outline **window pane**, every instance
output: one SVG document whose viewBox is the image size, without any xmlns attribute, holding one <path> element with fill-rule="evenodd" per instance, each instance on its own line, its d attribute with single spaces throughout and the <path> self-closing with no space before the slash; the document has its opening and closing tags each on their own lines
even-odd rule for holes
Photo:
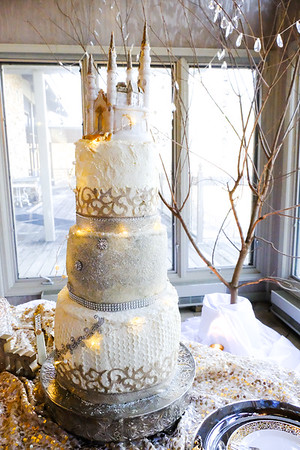
<svg viewBox="0 0 300 450">
<path fill-rule="evenodd" d="M 294 235 L 294 248 L 293 269 L 293 276 L 299 279 L 300 279 L 300 208 L 297 208 L 297 212 L 294 230 L 295 230 Z M 299 172 L 298 170 L 297 177 L 297 185 L 296 204 L 300 204 L 300 181 Z M 299 146 L 298 153 L 298 161 L 299 161 L 300 161 L 300 148 Z M 299 166 L 299 162 L 298 162 L 298 168 Z"/>
<path fill-rule="evenodd" d="M 72 172 L 74 157 L 74 142 L 80 138 L 82 133 L 81 100 L 81 89 L 80 76 L 78 67 L 35 66 L 19 65 L 6 65 L 4 69 L 4 99 L 13 205 L 15 221 L 15 229 L 19 278 L 61 275 L 65 273 L 66 239 L 69 228 L 75 221 L 75 202 L 73 190 L 74 182 Z"/>
<path fill-rule="evenodd" d="M 234 266 L 238 253 L 237 248 L 240 248 L 239 233 L 230 210 L 230 205 L 227 190 L 227 183 L 231 186 L 237 172 L 237 165 L 240 141 L 227 121 L 226 116 L 240 136 L 242 131 L 241 111 L 237 93 L 241 94 L 241 101 L 244 119 L 246 120 L 253 97 L 253 83 L 251 69 L 221 69 L 213 68 L 208 70 L 190 69 L 189 84 L 190 103 L 189 114 L 190 161 L 192 182 L 190 223 L 192 234 L 198 245 L 207 258 L 217 267 Z M 245 178 L 243 185 L 236 194 L 238 201 L 238 211 L 241 225 L 244 232 L 249 221 L 252 197 Z M 205 267 L 190 244 L 189 247 L 189 268 Z M 251 141 L 249 156 L 253 159 L 253 140 Z M 247 129 L 251 130 L 253 122 L 253 113 Z M 249 257 L 245 264 L 251 263 Z"/>
<path fill-rule="evenodd" d="M 172 99 L 171 76 L 170 69 L 160 68 L 152 68 L 150 108 L 152 110 L 151 121 L 151 130 L 154 138 L 158 146 L 160 157 L 158 163 L 160 182 L 160 190 L 163 194 L 165 199 L 170 202 L 170 192 L 168 185 L 167 176 L 172 184 L 171 180 L 172 174 Z M 173 231 L 173 219 L 170 210 L 159 200 L 159 209 L 162 219 L 162 223 L 167 227 L 168 241 L 169 269 L 174 269 L 174 249 L 173 244 L 174 240 Z"/>
<path fill-rule="evenodd" d="M 170 69 L 164 68 L 151 68 L 151 85 L 150 108 L 151 113 L 150 122 L 151 133 L 153 138 L 158 146 L 160 157 L 158 163 L 160 182 L 160 189 L 164 194 L 165 199 L 169 199 L 170 195 L 166 176 L 164 170 L 168 175 L 171 180 L 172 172 L 172 100 L 171 73 Z M 161 202 L 159 202 L 159 210 L 162 219 L 162 223 L 167 227 L 168 239 L 168 255 L 169 269 L 174 269 L 173 250 L 173 220 L 172 215 L 167 207 Z M 99 87 L 106 92 L 106 66 L 99 68 Z M 126 80 L 126 67 L 118 67 L 117 81 L 121 82 Z M 134 70 L 134 76 L 137 81 L 138 78 L 138 71 L 136 67 Z"/>
<path fill-rule="evenodd" d="M 296 230 L 294 240 L 295 238 L 295 250 L 294 254 L 295 258 L 293 262 L 293 274 L 296 278 L 300 279 L 300 266 L 299 259 L 298 259 L 300 255 L 300 229 L 299 225 L 300 217 L 299 210 L 298 208 L 298 212 L 296 224 Z"/>
</svg>

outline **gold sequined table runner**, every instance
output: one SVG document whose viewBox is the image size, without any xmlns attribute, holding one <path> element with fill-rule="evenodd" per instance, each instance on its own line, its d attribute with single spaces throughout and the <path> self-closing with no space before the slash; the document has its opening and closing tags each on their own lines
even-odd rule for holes
<svg viewBox="0 0 300 450">
<path fill-rule="evenodd" d="M 232 402 L 251 399 L 272 399 L 300 406 L 300 377 L 295 373 L 279 367 L 275 364 L 244 357 L 239 357 L 192 342 L 184 342 L 193 354 L 196 364 L 196 376 L 190 405 L 174 429 L 156 436 L 128 443 L 98 445 L 87 442 L 70 434 L 57 425 L 49 416 L 45 407 L 43 393 L 40 387 L 38 374 L 31 380 L 24 377 L 19 377 L 6 371 L 0 372 L 0 449 L 108 449 L 144 450 L 159 449 L 181 450 L 190 448 L 196 431 L 207 414 Z M 34 326 L 32 324 L 38 307 L 42 317 L 42 326 L 45 336 L 48 353 L 53 347 L 53 326 L 55 303 L 49 302 L 31 302 L 20 307 L 8 307 L 13 329 L 21 343 L 23 331 L 27 341 L 35 346 Z"/>
</svg>

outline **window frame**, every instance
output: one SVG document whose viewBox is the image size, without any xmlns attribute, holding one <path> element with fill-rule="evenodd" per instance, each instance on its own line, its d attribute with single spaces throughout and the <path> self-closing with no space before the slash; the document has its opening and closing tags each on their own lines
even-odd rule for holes
<svg viewBox="0 0 300 450">
<path fill-rule="evenodd" d="M 52 64 L 60 62 L 67 63 L 78 63 L 82 58 L 82 48 L 75 46 L 17 45 L 13 44 L 7 45 L 0 44 L 1 83 L 0 90 L 0 112 L 1 116 L 0 141 L 0 276 L 0 295 L 13 296 L 38 295 L 43 292 L 56 293 L 65 285 L 66 281 L 60 277 L 52 277 L 50 282 L 40 278 L 18 279 L 12 203 L 10 188 L 10 180 L 5 121 L 3 110 L 2 64 L 13 63 Z M 217 280 L 215 276 L 208 268 L 194 269 L 188 269 L 188 252 L 187 245 L 188 239 L 178 220 L 174 222 L 174 249 L 176 253 L 174 270 L 170 270 L 168 274 L 171 282 L 177 289 L 179 296 L 203 295 L 210 292 L 225 292 L 226 288 Z M 188 48 L 174 49 L 174 53 L 178 59 L 177 62 L 172 61 L 166 48 L 152 48 L 152 64 L 172 66 L 177 73 L 183 75 L 184 71 L 188 74 L 189 65 L 195 65 L 195 56 L 199 65 L 207 65 L 215 53 L 216 49 L 197 49 L 196 54 L 194 50 Z M 259 278 L 259 270 L 254 266 L 244 268 L 242 278 L 244 282 Z M 182 135 L 178 113 L 175 113 L 173 129 L 175 138 Z M 181 76 L 180 88 L 187 101 L 188 97 L 188 78 Z M 247 56 L 245 51 L 238 50 L 238 62 L 242 67 L 247 67 Z M 102 64 L 105 59 L 102 54 L 95 53 L 95 47 L 91 47 L 86 50 L 93 52 L 95 64 Z M 125 62 L 122 48 L 117 48 L 118 62 Z M 229 278 L 233 272 L 233 268 L 223 268 L 222 275 Z M 173 144 L 173 161 L 178 158 L 179 146 Z M 183 175 L 181 187 L 183 190 L 188 180 L 186 170 Z M 140 48 L 136 47 L 132 51 L 133 57 L 138 54 Z M 109 49 L 104 47 L 105 52 Z"/>
<path fill-rule="evenodd" d="M 273 250 L 270 245 L 266 252 L 258 257 L 258 251 L 255 255 L 255 265 L 264 277 L 270 274 L 275 277 L 288 280 L 293 284 L 292 290 L 286 289 L 281 285 L 273 284 L 269 283 L 267 288 L 275 290 L 286 291 L 289 295 L 300 298 L 300 281 L 293 274 L 294 259 L 296 248 L 296 224 L 297 218 L 288 220 L 281 220 L 277 226 L 277 233 L 275 237 L 273 233 L 276 219 L 276 214 L 266 221 L 262 221 L 259 226 L 260 235 L 267 239 L 271 234 L 273 245 L 280 251 L 274 254 Z M 283 209 L 296 204 L 297 200 L 297 180 L 300 176 L 298 154 L 300 159 L 300 128 L 299 123 L 289 133 L 283 144 L 281 152 L 281 159 L 276 167 L 280 166 L 280 173 L 274 175 L 281 176 L 281 184 L 279 205 L 276 205 L 276 194 L 272 192 L 269 203 L 272 208 L 279 209 Z M 289 110 L 285 119 L 286 126 L 293 114 L 294 109 L 300 97 L 300 74 L 298 73 L 293 92 L 289 105 Z M 265 117 L 268 113 L 272 121 L 273 113 L 284 99 L 285 89 L 278 85 L 277 90 L 277 95 L 269 106 L 268 112 L 265 112 Z M 275 70 L 277 61 L 277 55 L 276 50 L 272 50 L 269 56 L 269 66 Z M 291 69 L 288 69 L 286 76 L 287 81 L 291 80 L 292 74 Z M 263 165 L 262 158 L 262 153 L 258 154 L 259 164 Z M 296 43 L 292 43 L 287 51 L 293 51 Z M 284 174 L 289 174 L 289 176 L 284 176 Z M 289 212 L 293 213 L 293 209 Z"/>
<path fill-rule="evenodd" d="M 290 162 L 287 168 L 289 171 L 294 167 L 298 167 L 298 172 L 296 176 L 296 188 L 294 191 L 294 195 L 292 198 L 295 203 L 300 204 L 300 169 L 299 171 L 300 163 L 300 123 L 298 123 L 288 137 L 289 143 L 288 145 L 297 149 L 294 153 L 294 158 L 290 158 Z M 294 256 L 297 256 L 297 246 L 299 250 L 298 259 L 300 256 L 300 207 L 298 207 L 295 222 L 292 227 L 294 229 L 290 233 L 293 237 L 292 243 L 289 244 L 291 249 Z M 294 95 L 293 102 L 294 106 L 297 98 L 300 98 L 300 74 L 298 73 L 295 92 Z M 295 274 L 296 270 L 296 264 L 297 260 L 293 258 L 291 271 L 293 279 L 300 283 L 300 275 L 298 278 Z M 300 293 L 295 295 L 300 299 Z M 300 111 L 298 111 L 298 115 L 300 116 Z M 300 259 L 297 263 L 300 264 Z M 290 196 L 291 199 L 291 193 Z"/>
</svg>

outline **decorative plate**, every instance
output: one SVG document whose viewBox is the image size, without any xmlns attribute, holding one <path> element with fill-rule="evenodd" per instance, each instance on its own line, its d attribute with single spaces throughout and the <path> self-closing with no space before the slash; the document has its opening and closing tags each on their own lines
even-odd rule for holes
<svg viewBox="0 0 300 450">
<path fill-rule="evenodd" d="M 236 446 L 257 447 L 261 450 L 300 450 L 300 426 L 293 425 L 289 423 L 278 420 L 255 420 L 242 425 L 233 432 L 228 441 L 226 449 L 230 450 L 234 450 Z"/>
<path fill-rule="evenodd" d="M 257 447 L 261 450 L 300 450 L 300 407 L 275 400 L 251 400 L 249 401 L 235 402 L 218 409 L 206 417 L 199 428 L 195 437 L 194 446 L 198 446 L 201 450 L 233 450 L 233 445 L 237 446 L 239 445 Z"/>
</svg>

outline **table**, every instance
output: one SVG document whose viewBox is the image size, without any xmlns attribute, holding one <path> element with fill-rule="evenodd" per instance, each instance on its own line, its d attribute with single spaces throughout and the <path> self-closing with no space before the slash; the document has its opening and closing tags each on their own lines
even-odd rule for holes
<svg viewBox="0 0 300 450">
<path fill-rule="evenodd" d="M 38 375 L 32 380 L 14 375 L 6 371 L 0 372 L 0 448 L 11 450 L 16 448 L 23 449 L 105 449 L 148 450 L 161 449 L 180 450 L 192 448 L 193 438 L 197 429 L 206 415 L 218 408 L 236 401 L 251 399 L 273 399 L 294 404 L 300 407 L 300 376 L 294 372 L 283 369 L 275 364 L 264 362 L 248 357 L 239 357 L 192 342 L 183 342 L 193 354 L 196 364 L 196 373 L 190 405 L 174 429 L 151 438 L 147 438 L 134 442 L 116 444 L 112 443 L 104 445 L 89 443 L 66 432 L 57 425 L 49 416 L 45 407 L 43 393 L 40 387 Z M 43 312 L 42 326 L 45 331 L 49 351 L 53 345 L 53 326 L 55 303 L 34 301 L 27 304 L 8 308 L 12 318 L 12 327 L 16 333 L 26 333 L 27 339 L 34 345 L 33 319 L 36 308 Z"/>
</svg>

